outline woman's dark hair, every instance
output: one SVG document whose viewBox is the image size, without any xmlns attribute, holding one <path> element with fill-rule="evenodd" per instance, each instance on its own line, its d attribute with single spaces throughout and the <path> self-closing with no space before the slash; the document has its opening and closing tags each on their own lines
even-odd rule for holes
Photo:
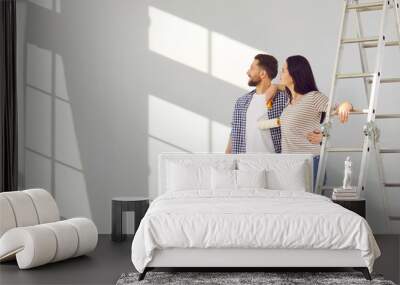
<svg viewBox="0 0 400 285">
<path fill-rule="evenodd" d="M 289 73 L 293 80 L 294 84 L 294 89 L 296 93 L 301 94 L 305 94 L 312 91 L 318 91 L 312 70 L 310 64 L 306 58 L 300 55 L 295 55 L 287 58 L 286 61 Z M 290 96 L 290 103 L 292 100 L 292 95 L 289 89 L 286 86 L 286 90 Z"/>
</svg>

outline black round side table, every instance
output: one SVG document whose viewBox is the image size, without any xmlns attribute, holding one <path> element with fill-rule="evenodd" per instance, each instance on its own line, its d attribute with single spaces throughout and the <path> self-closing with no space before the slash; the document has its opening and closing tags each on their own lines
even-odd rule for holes
<svg viewBox="0 0 400 285">
<path fill-rule="evenodd" d="M 149 206 L 149 197 L 140 197 L 130 196 L 128 197 L 116 197 L 112 199 L 112 241 L 122 241 L 126 238 L 126 234 L 122 234 L 122 218 L 123 212 L 130 211 L 135 211 L 135 233 L 138 228 L 141 220 L 144 216 Z"/>
</svg>

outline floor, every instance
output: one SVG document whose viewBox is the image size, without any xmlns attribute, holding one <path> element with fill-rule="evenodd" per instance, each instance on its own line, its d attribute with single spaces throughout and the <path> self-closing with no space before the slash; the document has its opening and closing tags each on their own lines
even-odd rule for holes
<svg viewBox="0 0 400 285">
<path fill-rule="evenodd" d="M 130 259 L 130 249 L 132 236 L 123 242 L 118 243 L 112 242 L 110 235 L 100 235 L 97 249 L 92 253 L 88 255 L 28 270 L 19 270 L 15 262 L 9 262 L 0 265 L 0 285 L 17 284 L 115 284 L 121 274 L 125 272 L 135 271 Z M 374 271 L 378 273 L 384 274 L 385 278 L 393 281 L 399 285 L 400 260 L 400 236 L 376 236 L 376 239 L 382 252 L 382 257 L 376 261 Z"/>
<path fill-rule="evenodd" d="M 115 284 L 122 273 L 135 271 L 130 259 L 130 250 L 132 237 L 121 243 L 111 242 L 111 235 L 100 235 L 96 250 L 87 256 L 83 256 L 67 260 L 28 270 L 19 270 L 15 262 L 11 262 L 0 264 L 0 285 L 17 284 L 109 284 Z"/>
</svg>

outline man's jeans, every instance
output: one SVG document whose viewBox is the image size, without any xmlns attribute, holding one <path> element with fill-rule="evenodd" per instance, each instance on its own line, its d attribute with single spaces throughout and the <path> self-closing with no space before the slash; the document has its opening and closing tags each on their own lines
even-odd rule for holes
<svg viewBox="0 0 400 285">
<path fill-rule="evenodd" d="M 321 156 L 317 155 L 313 157 L 313 191 L 315 194 L 316 185 L 316 181 L 318 170 L 318 168 L 320 157 Z M 327 175 L 325 170 L 324 182 L 323 180 L 323 185 L 326 184 Z"/>
</svg>

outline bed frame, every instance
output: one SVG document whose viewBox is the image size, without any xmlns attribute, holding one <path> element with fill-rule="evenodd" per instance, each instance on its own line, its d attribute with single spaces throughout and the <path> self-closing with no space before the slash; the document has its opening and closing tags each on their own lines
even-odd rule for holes
<svg viewBox="0 0 400 285">
<path fill-rule="evenodd" d="M 349 267 L 362 272 L 367 281 L 372 279 L 359 250 L 301 249 L 273 249 L 235 248 L 209 248 L 205 249 L 195 248 L 170 248 L 155 250 L 153 258 L 149 263 L 143 272 L 139 276 L 139 280 L 143 280 L 147 272 L 159 268 L 200 268 L 213 270 L 219 268 L 229 268 L 235 271 L 247 271 L 244 269 L 286 268 L 338 268 Z M 158 172 L 159 170 L 158 193 L 159 195 L 165 192 L 166 178 L 166 162 L 169 160 L 188 158 L 194 159 L 201 158 L 230 158 L 234 160 L 241 157 L 251 158 L 249 157 L 259 158 L 276 157 L 277 154 L 233 154 L 198 153 L 194 154 L 172 153 L 161 153 L 159 157 Z M 282 158 L 287 157 L 293 159 L 307 160 L 308 166 L 310 179 L 307 191 L 312 192 L 313 162 L 312 155 L 304 154 L 278 154 Z"/>
<path fill-rule="evenodd" d="M 169 248 L 171 249 L 156 250 L 152 260 L 145 269 L 139 276 L 139 280 L 143 280 L 147 272 L 156 268 L 205 268 L 212 271 L 213 268 L 231 268 L 235 271 L 244 271 L 256 268 L 262 269 L 283 268 L 290 270 L 290 268 L 336 268 L 341 267 L 352 268 L 362 272 L 367 281 L 372 279 L 359 250 L 338 250 L 316 249 L 242 249 L 234 248 L 218 249 L 212 248 L 208 249 L 186 248 Z"/>
</svg>

